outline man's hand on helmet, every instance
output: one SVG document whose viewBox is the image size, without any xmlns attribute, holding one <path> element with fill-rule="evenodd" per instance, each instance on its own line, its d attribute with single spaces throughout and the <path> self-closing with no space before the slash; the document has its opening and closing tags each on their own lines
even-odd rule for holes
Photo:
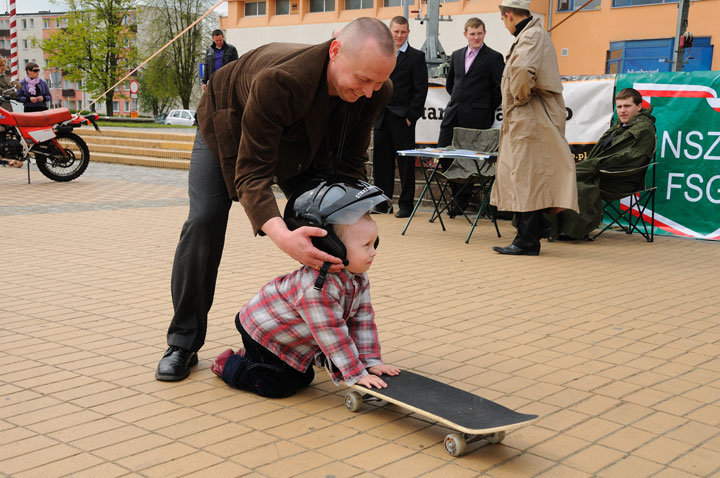
<svg viewBox="0 0 720 478">
<path fill-rule="evenodd" d="M 262 226 L 262 230 L 267 234 L 276 245 L 280 249 L 294 259 L 305 265 L 318 269 L 326 262 L 334 263 L 328 272 L 338 272 L 344 268 L 341 260 L 314 247 L 311 241 L 311 237 L 316 236 L 320 237 L 328 234 L 323 228 L 304 226 L 291 231 L 287 227 L 284 221 L 279 217 L 274 217 L 269 220 Z"/>
</svg>

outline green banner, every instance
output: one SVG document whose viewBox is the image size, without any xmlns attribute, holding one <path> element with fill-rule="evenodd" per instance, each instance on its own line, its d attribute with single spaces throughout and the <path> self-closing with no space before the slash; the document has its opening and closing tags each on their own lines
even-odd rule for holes
<svg viewBox="0 0 720 478">
<path fill-rule="evenodd" d="M 689 72 L 617 75 L 616 91 L 630 87 L 641 92 L 644 106 L 652 105 L 657 130 L 655 223 L 657 232 L 693 238 L 720 240 L 720 71 Z"/>
</svg>

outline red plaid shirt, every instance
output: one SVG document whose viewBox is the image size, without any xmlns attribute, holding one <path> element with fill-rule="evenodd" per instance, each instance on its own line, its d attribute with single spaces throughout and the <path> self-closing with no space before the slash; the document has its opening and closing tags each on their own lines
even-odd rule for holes
<svg viewBox="0 0 720 478">
<path fill-rule="evenodd" d="M 328 274 L 323 288 L 320 292 L 313 288 L 318 272 L 312 268 L 304 266 L 292 273 L 278 277 L 266 285 L 240 312 L 241 324 L 251 337 L 298 371 L 306 371 L 316 354 L 320 351 L 342 372 L 333 374 L 333 380 L 344 379 L 347 384 L 353 384 L 368 374 L 366 367 L 382 364 L 380 348 L 369 291 L 369 281 L 366 274 L 356 275 L 343 270 L 336 274 Z"/>
</svg>

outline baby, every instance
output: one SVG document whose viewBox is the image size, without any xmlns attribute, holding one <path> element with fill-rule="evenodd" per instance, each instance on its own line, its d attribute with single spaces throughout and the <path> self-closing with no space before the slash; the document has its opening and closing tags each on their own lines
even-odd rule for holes
<svg viewBox="0 0 720 478">
<path fill-rule="evenodd" d="M 328 273 L 304 266 L 267 284 L 236 316 L 236 326 L 242 337 L 244 348 L 236 353 L 229 349 L 219 355 L 211 367 L 212 371 L 231 386 L 269 397 L 286 397 L 309 385 L 314 378 L 313 363 L 322 361 L 323 355 L 332 365 L 332 377 L 336 384 L 341 378 L 347 383 L 382 388 L 387 386 L 381 375 L 399 375 L 399 368 L 383 363 L 369 291 L 368 271 L 376 255 L 378 228 L 368 211 L 375 205 L 388 199 L 376 187 L 364 182 L 346 179 L 339 181 L 325 181 L 305 192 L 307 197 L 288 203 L 289 208 L 304 207 L 324 217 L 306 224 L 323 227 L 329 232 L 322 240 L 336 243 L 327 251 L 342 257 L 346 267 L 338 273 Z M 343 223 L 326 224 L 334 219 Z M 339 186 L 345 192 L 338 194 Z M 296 220 L 304 214 L 296 214 Z"/>
</svg>

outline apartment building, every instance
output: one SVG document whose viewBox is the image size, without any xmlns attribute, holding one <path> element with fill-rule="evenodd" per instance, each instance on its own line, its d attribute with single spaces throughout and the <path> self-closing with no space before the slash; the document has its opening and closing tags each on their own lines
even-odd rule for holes
<svg viewBox="0 0 720 478">
<path fill-rule="evenodd" d="M 82 82 L 70 81 L 63 76 L 62 69 L 48 67 L 47 54 L 39 47 L 39 42 L 47 37 L 53 32 L 66 26 L 67 20 L 62 12 L 54 12 L 40 11 L 36 13 L 21 13 L 16 15 L 17 29 L 18 61 L 18 81 L 25 77 L 25 65 L 30 62 L 38 63 L 42 70 L 41 75 L 49 85 L 52 97 L 52 107 L 66 107 L 74 111 L 87 108 L 93 99 L 91 95 L 83 90 Z M 113 105 L 113 114 L 117 116 L 127 116 L 138 109 L 137 99 L 130 98 L 129 80 L 124 82 L 115 89 Z M 8 59 L 8 68 L 10 63 L 10 17 L 7 13 L 0 16 L 0 55 Z M 101 114 L 105 114 L 105 102 L 102 98 L 96 105 L 96 110 Z M 134 14 L 129 17 L 129 21 L 134 21 Z"/>
<path fill-rule="evenodd" d="M 547 28 L 552 28 L 551 35 L 557 51 L 560 71 L 562 75 L 617 73 L 647 71 L 670 71 L 678 9 L 677 0 L 592 0 L 582 11 L 576 12 L 587 0 L 532 0 L 530 9 L 534 16 L 542 17 Z M 371 16 L 388 22 L 393 16 L 403 14 L 402 0 L 228 0 L 228 16 L 221 19 L 221 27 L 227 30 L 226 38 L 242 52 L 272 41 L 319 43 L 329 38 L 332 31 L 360 16 Z M 500 19 L 498 9 L 499 0 L 447 0 L 441 3 L 440 14 L 453 20 L 440 22 L 440 40 L 446 53 L 467 45 L 462 34 L 464 21 L 473 16 L 481 18 L 487 26 L 486 44 L 503 53 L 508 51 L 513 38 L 505 29 Z M 695 35 L 695 43 L 688 53 L 687 70 L 720 70 L 720 52 L 713 44 L 720 36 L 720 24 L 717 20 L 720 9 L 720 0 L 699 0 L 691 3 L 688 30 Z M 410 44 L 420 48 L 425 38 L 425 26 L 410 14 Z M 409 10 L 425 13 L 427 5 L 421 0 L 410 0 Z"/>
</svg>

